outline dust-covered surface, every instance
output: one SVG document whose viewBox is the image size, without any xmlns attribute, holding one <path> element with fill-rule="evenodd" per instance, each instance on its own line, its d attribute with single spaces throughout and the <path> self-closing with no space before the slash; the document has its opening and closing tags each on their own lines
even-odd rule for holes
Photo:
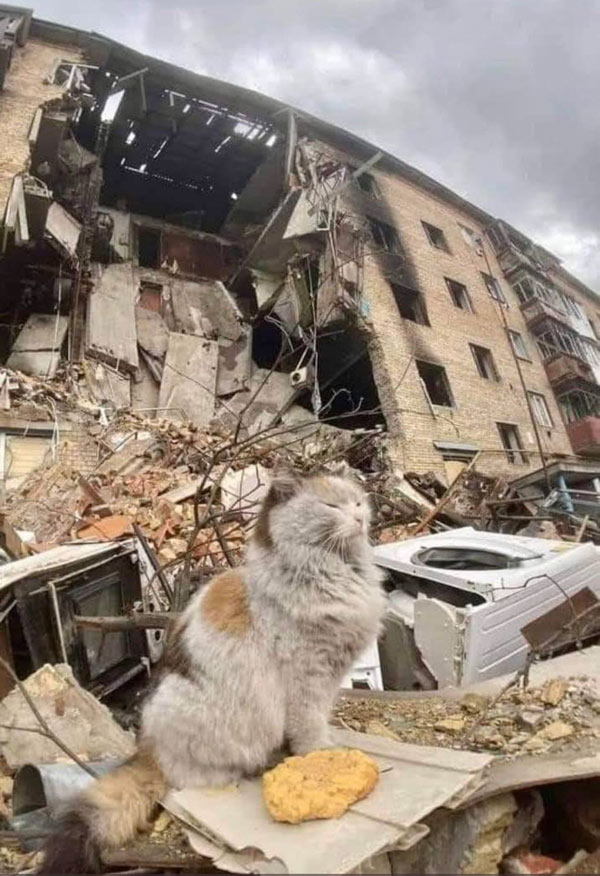
<svg viewBox="0 0 600 876">
<path fill-rule="evenodd" d="M 512 757 L 555 751 L 565 746 L 600 737 L 600 701 L 586 678 L 553 679 L 540 687 L 523 689 L 511 688 L 498 699 L 477 694 L 467 694 L 461 699 L 450 701 L 437 696 L 400 699 L 341 697 L 334 708 L 333 721 L 335 725 L 412 744 L 491 752 Z"/>
</svg>

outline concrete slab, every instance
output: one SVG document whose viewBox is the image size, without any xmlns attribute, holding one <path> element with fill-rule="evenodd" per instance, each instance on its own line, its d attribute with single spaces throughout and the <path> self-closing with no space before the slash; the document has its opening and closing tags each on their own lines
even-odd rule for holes
<svg viewBox="0 0 600 876">
<path fill-rule="evenodd" d="M 163 413 L 188 419 L 198 426 L 207 425 L 214 415 L 217 372 L 218 343 L 205 338 L 171 332 L 164 368 L 159 397 L 159 408 L 164 409 Z"/>
<path fill-rule="evenodd" d="M 97 277 L 94 288 L 88 299 L 88 311 L 86 325 L 86 355 L 102 359 L 120 370 L 133 371 L 139 367 L 135 313 L 135 302 L 137 291 L 131 263 L 109 265 Z"/>
<path fill-rule="evenodd" d="M 166 354 L 169 341 L 169 331 L 161 316 L 158 312 L 149 309 L 140 305 L 136 305 L 135 310 L 135 317 L 138 343 L 148 354 L 153 356 L 158 359 L 162 359 Z"/>
<path fill-rule="evenodd" d="M 221 282 L 216 280 L 203 282 L 173 281 L 171 289 L 171 303 L 177 331 L 188 334 L 211 336 L 237 341 L 243 334 L 242 315 L 233 298 Z"/>
<path fill-rule="evenodd" d="M 217 377 L 217 396 L 225 396 L 240 391 L 246 386 L 250 378 L 252 363 L 252 335 L 250 330 L 245 330 L 238 340 L 232 340 L 225 338 L 219 338 L 219 351 Z"/>
</svg>

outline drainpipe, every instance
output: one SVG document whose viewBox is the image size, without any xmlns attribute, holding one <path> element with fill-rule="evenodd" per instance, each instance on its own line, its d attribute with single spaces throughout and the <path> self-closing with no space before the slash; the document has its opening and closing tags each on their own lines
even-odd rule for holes
<svg viewBox="0 0 600 876">
<path fill-rule="evenodd" d="M 538 427 L 527 390 L 520 362 L 514 350 L 509 333 L 510 331 L 504 310 L 503 302 L 497 301 L 498 308 L 500 312 L 507 340 L 518 374 L 534 433 L 543 470 L 547 493 L 549 495 L 552 489 L 548 472 L 545 455 L 539 432 Z M 483 238 L 483 236 L 480 241 L 489 275 L 494 276 L 491 268 Z"/>
</svg>

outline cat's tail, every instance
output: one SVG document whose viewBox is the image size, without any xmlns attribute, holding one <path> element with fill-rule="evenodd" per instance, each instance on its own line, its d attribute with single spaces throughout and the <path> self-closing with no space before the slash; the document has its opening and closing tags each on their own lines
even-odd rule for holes
<svg viewBox="0 0 600 876">
<path fill-rule="evenodd" d="M 109 773 L 99 778 L 87 789 L 72 801 L 58 820 L 56 830 L 47 840 L 43 850 L 45 856 L 37 873 L 49 876 L 56 874 L 88 874 L 101 872 L 100 851 L 109 848 L 118 848 L 134 838 L 138 830 L 148 829 L 148 821 L 157 802 L 167 790 L 167 784 L 155 758 L 148 749 L 140 748 L 129 760 Z"/>
</svg>

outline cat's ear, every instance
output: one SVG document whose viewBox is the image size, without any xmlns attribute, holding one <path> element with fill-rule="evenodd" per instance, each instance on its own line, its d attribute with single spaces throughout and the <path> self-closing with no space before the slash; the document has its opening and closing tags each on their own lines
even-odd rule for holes
<svg viewBox="0 0 600 876">
<path fill-rule="evenodd" d="M 279 466 L 274 469 L 270 483 L 270 491 L 275 498 L 279 502 L 287 501 L 297 492 L 301 485 L 302 481 L 302 477 L 290 467 L 284 466 Z"/>
</svg>

